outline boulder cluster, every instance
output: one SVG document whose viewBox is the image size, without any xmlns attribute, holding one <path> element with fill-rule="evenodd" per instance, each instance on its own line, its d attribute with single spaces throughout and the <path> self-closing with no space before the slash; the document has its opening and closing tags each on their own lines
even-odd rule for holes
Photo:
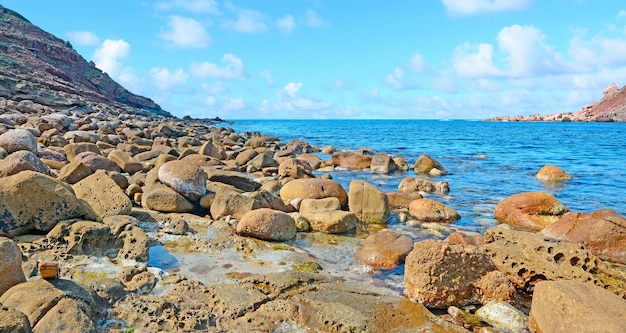
<svg viewBox="0 0 626 333">
<path fill-rule="evenodd" d="M 626 219 L 611 210 L 575 214 L 547 193 L 517 193 L 499 203 L 493 214 L 502 225 L 489 229 L 484 235 L 459 233 L 420 241 L 386 227 L 393 213 L 397 220 L 441 231 L 461 217 L 455 209 L 432 198 L 450 193 L 448 181 L 432 181 L 448 172 L 439 162 L 424 154 L 412 165 L 415 176 L 402 179 L 396 192 L 385 192 L 372 184 L 355 178 L 346 189 L 327 172 L 338 170 L 379 173 L 409 172 L 407 160 L 364 148 L 354 152 L 338 152 L 331 146 L 319 148 L 302 141 L 285 142 L 258 132 L 240 133 L 205 120 L 122 113 L 111 110 L 57 110 L 37 104 L 0 100 L 0 332 L 84 331 L 89 332 L 143 328 L 155 331 L 287 331 L 298 330 L 360 332 L 400 330 L 462 332 L 481 329 L 491 332 L 559 332 L 558 327 L 593 325 L 580 311 L 596 311 L 617 328 L 626 324 L 626 276 L 604 261 L 626 265 Z M 204 284 L 182 274 L 157 272 L 147 266 L 153 248 L 173 238 L 188 251 L 220 252 L 231 249 L 248 254 L 265 247 L 286 248 L 302 233 L 339 234 L 351 236 L 361 245 L 353 256 L 374 271 L 404 265 L 404 295 L 384 295 L 366 286 L 320 273 L 323 268 L 309 258 L 285 273 L 236 275 L 237 284 Z M 36 268 L 39 261 L 60 262 L 60 279 L 41 280 Z M 552 165 L 536 175 L 542 181 L 567 181 L 569 175 Z M 113 273 L 95 274 L 83 267 L 106 260 L 120 267 Z M 571 313 L 558 302 L 565 295 L 575 295 Z M 604 312 L 596 306 L 601 298 L 611 302 L 614 312 Z M 425 308 L 447 309 L 448 314 L 438 317 Z M 214 234 L 198 238 L 198 230 L 209 226 Z M 563 319 L 565 326 L 550 321 L 555 316 Z"/>
</svg>

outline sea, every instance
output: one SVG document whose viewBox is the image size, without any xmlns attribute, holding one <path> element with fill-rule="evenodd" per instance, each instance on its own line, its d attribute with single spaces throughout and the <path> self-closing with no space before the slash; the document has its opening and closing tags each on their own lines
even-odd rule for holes
<svg viewBox="0 0 626 333">
<path fill-rule="evenodd" d="M 590 212 L 602 209 L 611 209 L 626 217 L 626 123 L 566 123 L 415 120 L 238 120 L 217 125 L 234 129 L 237 133 L 254 132 L 277 137 L 284 143 L 294 140 L 304 141 L 320 148 L 331 144 L 337 151 L 356 151 L 361 148 L 371 148 L 378 152 L 402 157 L 412 166 L 421 154 L 427 154 L 439 161 L 449 173 L 429 180 L 449 182 L 450 193 L 446 195 L 432 194 L 430 198 L 446 204 L 462 215 L 460 220 L 452 224 L 430 223 L 412 223 L 401 218 L 396 211 L 384 227 L 399 232 L 417 241 L 429 238 L 443 239 L 452 232 L 459 231 L 471 234 L 481 234 L 498 223 L 492 214 L 498 202 L 514 194 L 524 192 L 541 191 L 549 193 L 574 212 Z M 148 264 L 161 269 L 177 271 L 207 283 L 237 283 L 224 277 L 233 272 L 267 273 L 289 270 L 296 261 L 292 261 L 294 253 L 305 254 L 321 266 L 327 274 L 365 283 L 380 288 L 380 292 L 401 295 L 404 288 L 404 264 L 388 270 L 374 269 L 356 260 L 355 256 L 365 235 L 327 235 L 320 233 L 298 233 L 296 239 L 283 243 L 294 248 L 287 251 L 280 250 L 258 253 L 252 258 L 243 258 L 239 252 L 211 254 L 202 253 L 192 254 L 169 252 L 163 247 L 152 247 Z M 352 179 L 364 180 L 387 192 L 396 192 L 401 179 L 416 176 L 411 167 L 410 171 L 379 174 L 366 171 L 335 170 L 329 174 L 347 190 Z M 534 176 L 546 163 L 559 166 L 574 178 L 570 181 L 559 183 L 543 183 Z M 331 156 L 318 153 L 322 159 L 330 160 Z M 216 238 L 209 229 L 205 238 Z"/>
<path fill-rule="evenodd" d="M 551 194 L 572 211 L 589 212 L 604 209 L 612 209 L 626 217 L 626 123 L 532 122 L 502 122 L 459 120 L 236 120 L 227 125 L 237 132 L 258 131 L 263 135 L 277 136 L 284 144 L 292 140 L 301 140 L 318 147 L 332 145 L 339 151 L 355 151 L 361 148 L 370 148 L 378 152 L 402 157 L 412 166 L 421 154 L 427 154 L 437 160 L 448 171 L 447 175 L 429 179 L 433 181 L 447 180 L 451 190 L 448 195 L 431 197 L 456 209 L 462 217 L 455 225 L 480 232 L 494 225 L 493 210 L 499 201 L 511 195 L 522 192 L 544 191 Z M 351 180 L 359 179 L 372 183 L 384 191 L 395 192 L 402 178 L 416 177 L 412 169 L 407 172 L 396 172 L 389 174 L 342 170 L 331 172 L 332 177 L 347 189 Z M 573 177 L 571 181 L 559 183 L 545 183 L 534 178 L 537 171 L 546 164 L 557 165 Z M 321 159 L 329 160 L 331 156 L 320 154 Z"/>
</svg>

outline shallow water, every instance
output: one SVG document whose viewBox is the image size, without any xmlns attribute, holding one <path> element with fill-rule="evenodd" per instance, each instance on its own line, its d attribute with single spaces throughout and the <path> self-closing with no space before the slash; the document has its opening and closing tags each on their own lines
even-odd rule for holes
<svg viewBox="0 0 626 333">
<path fill-rule="evenodd" d="M 432 180 L 449 180 L 451 192 L 448 196 L 433 195 L 434 199 L 445 203 L 456 209 L 462 217 L 459 221 L 441 228 L 424 228 L 419 225 L 400 223 L 393 215 L 388 227 L 411 237 L 416 241 L 427 238 L 443 238 L 455 230 L 480 233 L 496 224 L 492 214 L 499 201 L 515 193 L 531 191 L 544 191 L 552 194 L 573 211 L 585 212 L 608 208 L 626 216 L 626 124 L 618 123 L 503 123 L 470 121 L 377 120 L 306 120 L 253 120 L 226 124 L 240 133 L 247 131 L 259 131 L 263 134 L 276 136 L 286 143 L 295 138 L 319 147 L 331 145 L 339 150 L 354 151 L 365 146 L 378 152 L 404 157 L 411 166 L 420 154 L 428 154 L 435 158 L 448 170 L 449 174 Z M 228 273 L 264 273 L 288 270 L 297 262 L 289 252 L 273 249 L 247 257 L 235 251 L 213 255 L 204 253 L 192 254 L 169 252 L 162 248 L 152 248 L 150 265 L 170 271 L 177 271 L 207 283 L 233 282 Z M 362 241 L 358 237 L 321 235 L 317 233 L 300 233 L 297 239 L 286 244 L 296 247 L 319 262 L 326 273 L 370 284 L 392 293 L 401 293 L 403 288 L 403 266 L 390 270 L 377 271 L 356 261 L 353 256 Z M 360 171 L 338 171 L 330 174 L 347 189 L 351 180 L 360 179 L 370 182 L 385 191 L 396 191 L 399 183 L 404 177 L 415 177 L 413 171 L 383 175 Z M 558 165 L 573 176 L 574 180 L 559 184 L 546 184 L 537 180 L 534 175 L 545 163 Z M 206 237 L 211 238 L 212 230 L 208 228 Z M 327 161 L 331 156 L 319 155 Z"/>
</svg>

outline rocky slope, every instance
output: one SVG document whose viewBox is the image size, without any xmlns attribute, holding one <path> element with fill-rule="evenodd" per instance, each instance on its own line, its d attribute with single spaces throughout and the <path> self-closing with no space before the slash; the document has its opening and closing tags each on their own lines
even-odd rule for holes
<svg viewBox="0 0 626 333">
<path fill-rule="evenodd" d="M 574 113 L 570 112 L 549 114 L 545 115 L 535 114 L 528 116 L 501 116 L 488 119 L 494 121 L 546 121 L 567 122 L 571 121 L 584 122 L 622 122 L 626 121 L 626 86 L 620 88 L 614 83 L 605 88 L 603 91 L 604 96 L 600 100 L 583 107 L 578 111 Z"/>
<path fill-rule="evenodd" d="M 27 101 L 61 110 L 72 108 L 84 109 L 85 111 L 107 109 L 105 108 L 119 109 L 132 113 L 148 113 L 170 117 L 171 115 L 150 99 L 133 94 L 121 86 L 100 70 L 96 68 L 94 62 L 88 62 L 73 49 L 69 42 L 60 39 L 42 30 L 17 13 L 0 5 L 0 97 L 13 102 Z"/>
</svg>

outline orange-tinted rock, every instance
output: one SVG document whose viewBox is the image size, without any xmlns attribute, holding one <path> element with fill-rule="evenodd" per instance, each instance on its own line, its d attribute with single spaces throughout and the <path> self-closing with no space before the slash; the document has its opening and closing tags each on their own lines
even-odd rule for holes
<svg viewBox="0 0 626 333">
<path fill-rule="evenodd" d="M 422 199 L 422 195 L 418 192 L 388 192 L 387 195 L 389 201 L 390 209 L 394 210 L 395 209 L 408 208 L 411 202 L 418 199 Z"/>
<path fill-rule="evenodd" d="M 418 199 L 410 203 L 409 208 L 409 212 L 412 217 L 420 221 L 437 222 L 453 222 L 460 219 L 460 215 L 452 208 L 434 200 L 426 198 Z"/>
<path fill-rule="evenodd" d="M 494 213 L 495 218 L 501 223 L 505 223 L 517 228 L 532 231 L 538 231 L 557 221 L 568 209 L 555 198 L 549 194 L 542 192 L 526 192 L 513 195 L 499 202 L 496 207 Z"/>
<path fill-rule="evenodd" d="M 292 158 L 289 158 L 279 164 L 278 173 L 280 179 L 289 178 L 297 179 L 302 178 L 317 178 L 313 173 L 313 169 L 309 163 L 305 160 Z"/>
<path fill-rule="evenodd" d="M 545 165 L 537 172 L 536 177 L 540 180 L 548 182 L 559 182 L 571 180 L 573 178 L 569 174 L 557 166 L 553 165 Z"/>
<path fill-rule="evenodd" d="M 357 154 L 352 152 L 336 152 L 332 154 L 332 164 L 336 167 L 342 167 L 350 169 L 361 170 L 370 168 L 371 164 L 372 156 L 370 155 Z"/>
<path fill-rule="evenodd" d="M 387 269 L 403 263 L 405 258 L 413 247 L 413 242 L 411 238 L 389 229 L 385 229 L 375 234 L 370 236 L 363 241 L 363 246 L 357 252 L 355 256 L 357 259 L 369 265 Z"/>
<path fill-rule="evenodd" d="M 612 210 L 601 210 L 596 212 L 586 213 L 566 213 L 559 220 L 542 230 L 540 234 L 559 239 L 563 239 L 572 242 L 582 244 L 595 255 L 604 260 L 626 264 L 626 219 Z"/>
<path fill-rule="evenodd" d="M 280 191 L 280 196 L 283 201 L 289 201 L 298 198 L 307 199 L 320 199 L 330 197 L 335 197 L 339 199 L 342 207 L 346 206 L 348 202 L 347 193 L 339 183 L 330 179 L 313 178 L 309 179 L 297 179 L 290 181 L 284 185 Z"/>
<path fill-rule="evenodd" d="M 574 281 L 560 280 L 562 281 L 544 281 L 537 284 L 534 291 L 529 320 L 530 332 L 545 333 L 595 332 L 612 333 L 619 333 L 624 332 L 626 325 L 626 301 L 603 288 L 586 283 Z"/>
<path fill-rule="evenodd" d="M 419 156 L 413 167 L 416 174 L 428 174 L 434 176 L 443 175 L 447 173 L 446 169 L 437 161 L 428 155 L 423 154 Z"/>
<path fill-rule="evenodd" d="M 446 240 L 452 244 L 467 246 L 476 246 L 477 244 L 475 239 L 464 233 L 458 232 L 454 232 L 447 237 Z"/>
</svg>

